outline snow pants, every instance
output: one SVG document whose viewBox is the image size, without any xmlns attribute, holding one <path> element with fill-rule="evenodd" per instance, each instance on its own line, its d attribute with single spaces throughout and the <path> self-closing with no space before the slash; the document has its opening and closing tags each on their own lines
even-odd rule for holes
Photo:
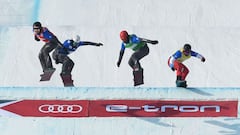
<svg viewBox="0 0 240 135">
<path fill-rule="evenodd" d="M 130 58 L 128 62 L 128 63 L 134 71 L 138 71 L 136 70 L 142 69 L 141 65 L 139 61 L 144 57 L 149 54 L 149 49 L 147 45 L 147 44 L 141 48 L 133 53 Z"/>
<path fill-rule="evenodd" d="M 50 56 L 49 53 L 54 50 L 57 46 L 58 44 L 54 42 L 48 42 L 50 43 L 46 43 L 41 49 L 39 53 L 39 58 L 43 71 L 43 72 L 48 69 L 51 68 L 53 68 L 52 61 Z"/>
<path fill-rule="evenodd" d="M 176 59 L 174 63 L 174 68 L 176 71 L 177 78 L 180 77 L 181 77 L 181 80 L 185 80 L 185 79 L 189 72 L 189 70 L 185 65 L 180 62 L 179 63 Z M 168 64 L 169 66 L 169 61 L 170 59 L 169 57 Z"/>
<path fill-rule="evenodd" d="M 74 66 L 74 62 L 66 55 L 68 54 L 63 54 L 59 53 L 58 49 L 55 49 L 54 53 L 53 51 L 53 59 L 54 59 L 56 64 L 60 63 L 62 64 L 62 68 L 61 75 L 71 75 L 72 70 Z"/>
</svg>

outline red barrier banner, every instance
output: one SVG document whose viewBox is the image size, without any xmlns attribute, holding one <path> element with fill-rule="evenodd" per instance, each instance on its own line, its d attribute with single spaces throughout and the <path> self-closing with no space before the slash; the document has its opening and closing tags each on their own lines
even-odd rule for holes
<svg viewBox="0 0 240 135">
<path fill-rule="evenodd" d="M 19 101 L 14 101 L 6 102 L 2 104 L 0 104 L 2 107 L 0 107 L 1 110 L 4 110 L 4 116 L 5 115 L 10 115 L 10 116 L 14 115 L 18 116 L 47 117 L 88 117 L 88 103 L 90 103 L 86 100 L 23 100 Z"/>
<path fill-rule="evenodd" d="M 238 109 L 238 101 L 200 101 L 170 100 L 19 100 L 21 101 L 13 100 L 0 100 L 0 116 L 16 116 L 39 117 L 237 117 Z"/>
<path fill-rule="evenodd" d="M 171 101 L 161 100 L 98 100 L 94 101 L 90 101 L 89 116 L 104 117 L 237 117 L 238 105 L 238 101 L 186 101 L 178 100 L 174 101 L 170 100 Z"/>
</svg>

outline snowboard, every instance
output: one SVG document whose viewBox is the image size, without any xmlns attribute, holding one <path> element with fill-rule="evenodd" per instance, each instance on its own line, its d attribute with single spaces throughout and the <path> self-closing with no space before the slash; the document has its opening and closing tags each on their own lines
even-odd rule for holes
<svg viewBox="0 0 240 135">
<path fill-rule="evenodd" d="M 70 75 L 62 75 L 61 73 L 60 77 L 61 76 L 64 86 L 65 87 L 74 87 L 73 80 L 72 81 L 72 76 Z"/>
<path fill-rule="evenodd" d="M 134 82 L 134 86 L 136 86 L 144 84 L 143 75 L 143 69 L 139 69 L 138 71 L 133 71 L 134 80 L 133 78 Z"/>
<path fill-rule="evenodd" d="M 181 80 L 177 80 L 176 83 L 176 87 L 180 87 L 185 88 L 187 87 L 186 81 Z"/>
<path fill-rule="evenodd" d="M 54 68 L 52 69 L 51 69 L 44 71 L 44 73 L 39 76 L 41 77 L 40 81 L 49 81 L 51 78 L 56 69 Z"/>
</svg>

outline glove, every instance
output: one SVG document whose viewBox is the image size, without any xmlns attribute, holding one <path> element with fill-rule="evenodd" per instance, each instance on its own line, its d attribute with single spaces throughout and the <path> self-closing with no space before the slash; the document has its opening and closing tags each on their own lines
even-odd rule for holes
<svg viewBox="0 0 240 135">
<path fill-rule="evenodd" d="M 117 62 L 117 67 L 120 67 L 120 61 Z"/>
<path fill-rule="evenodd" d="M 40 41 L 40 40 L 35 34 L 34 38 L 36 41 Z"/>
<path fill-rule="evenodd" d="M 101 43 L 97 43 L 96 47 L 97 46 L 103 46 L 103 44 Z"/>
<path fill-rule="evenodd" d="M 203 56 L 201 59 L 202 62 L 205 62 L 205 58 Z"/>
<path fill-rule="evenodd" d="M 174 67 L 171 67 L 171 70 L 174 71 L 175 71 Z"/>
<path fill-rule="evenodd" d="M 150 43 L 156 45 L 154 44 L 158 44 L 158 41 L 157 40 L 154 40 L 150 41 Z"/>
</svg>

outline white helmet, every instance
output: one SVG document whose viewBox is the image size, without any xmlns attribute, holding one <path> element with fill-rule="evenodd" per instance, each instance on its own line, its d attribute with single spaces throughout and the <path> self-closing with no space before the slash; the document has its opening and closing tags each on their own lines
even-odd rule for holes
<svg viewBox="0 0 240 135">
<path fill-rule="evenodd" d="M 80 41 L 80 36 L 78 35 L 74 35 L 72 39 L 73 41 L 79 43 Z"/>
</svg>

